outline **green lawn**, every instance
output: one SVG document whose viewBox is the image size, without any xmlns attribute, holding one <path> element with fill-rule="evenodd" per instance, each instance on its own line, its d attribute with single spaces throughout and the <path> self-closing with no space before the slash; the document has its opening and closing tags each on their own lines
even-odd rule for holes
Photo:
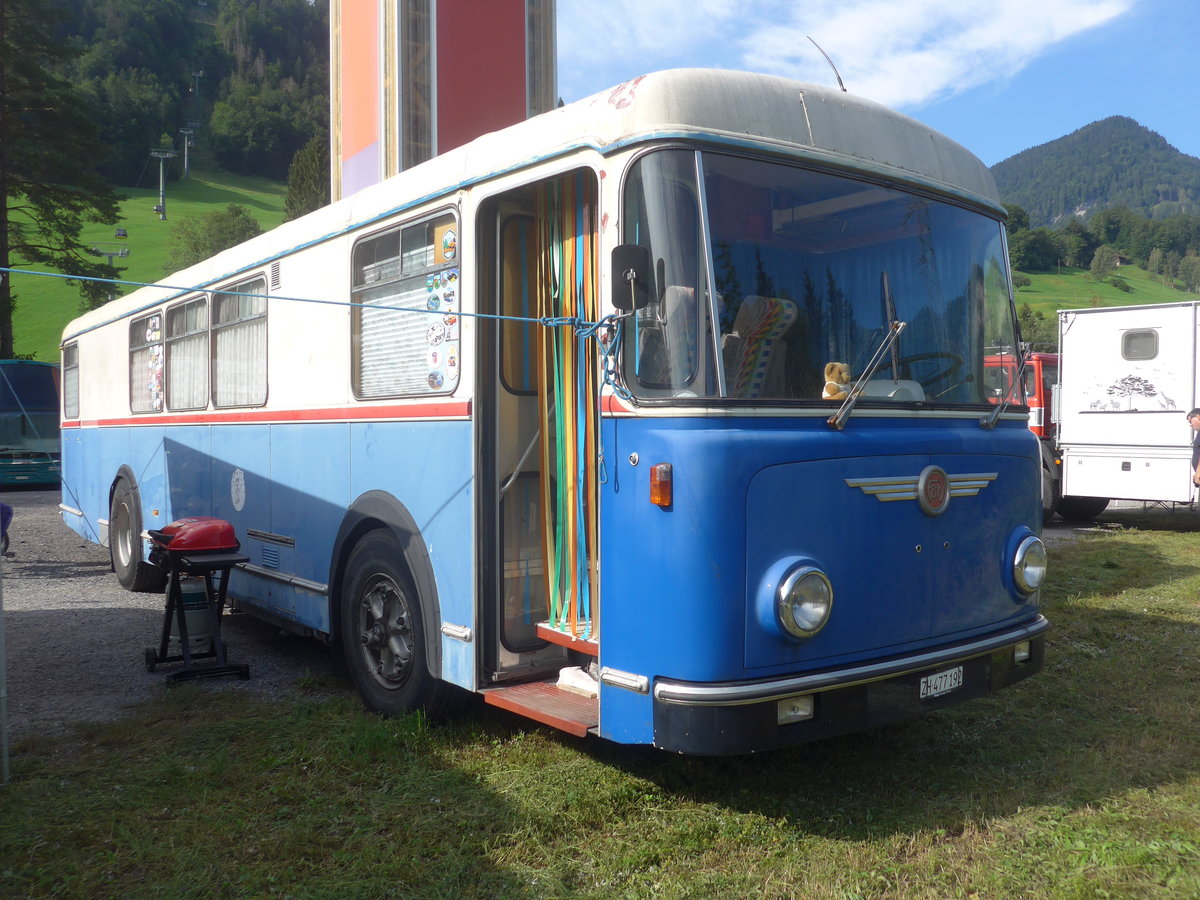
<svg viewBox="0 0 1200 900">
<path fill-rule="evenodd" d="M 430 726 L 416 717 L 385 720 L 363 713 L 343 682 L 301 681 L 308 697 L 270 703 L 225 686 L 175 688 L 121 723 L 84 729 L 71 738 L 23 741 L 12 748 L 12 782 L 0 790 L 0 896 L 89 897 L 554 898 L 729 898 L 1059 900 L 1200 897 L 1200 722 L 1194 703 L 1200 680 L 1200 514 L 1119 512 L 1076 540 L 1052 547 L 1043 604 L 1051 624 L 1043 673 L 1000 694 L 905 723 L 779 752 L 739 758 L 688 758 L 567 737 L 480 705 L 453 724 Z"/>
<path fill-rule="evenodd" d="M 1134 265 L 1125 265 L 1115 272 L 1132 288 L 1128 293 L 1108 283 L 1094 281 L 1087 269 L 1065 267 L 1053 272 L 1023 272 L 1032 282 L 1030 286 L 1019 289 L 1014 297 L 1018 306 L 1028 303 L 1035 313 L 1040 311 L 1049 321 L 1056 321 L 1057 310 L 1082 308 L 1092 306 L 1123 306 L 1156 303 L 1168 303 L 1200 299 L 1199 295 L 1163 285 L 1161 279 Z"/>
<path fill-rule="evenodd" d="M 164 277 L 173 223 L 236 203 L 248 208 L 265 232 L 281 223 L 286 184 L 193 166 L 190 178 L 167 183 L 166 194 L 167 221 L 162 221 L 153 208 L 158 202 L 157 178 L 152 179 L 154 187 L 119 191 L 129 197 L 121 205 L 121 226 L 127 230 L 129 237 L 118 242 L 114 226 L 87 226 L 81 234 L 84 240 L 104 250 L 127 246 L 131 252 L 127 258 L 115 260 L 122 278 L 151 283 Z M 15 351 L 43 361 L 59 361 L 59 340 L 64 326 L 81 312 L 78 290 L 60 279 L 14 275 L 14 291 L 18 295 L 14 318 Z"/>
</svg>

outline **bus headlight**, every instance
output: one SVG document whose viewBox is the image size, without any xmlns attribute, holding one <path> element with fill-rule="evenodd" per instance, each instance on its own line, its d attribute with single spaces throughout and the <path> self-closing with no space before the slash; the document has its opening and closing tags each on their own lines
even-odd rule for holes
<svg viewBox="0 0 1200 900">
<path fill-rule="evenodd" d="M 823 572 L 811 566 L 799 566 L 788 573 L 780 582 L 776 596 L 776 615 L 783 628 L 790 634 L 799 638 L 808 638 L 818 633 L 828 620 L 832 608 L 833 596 L 832 586 Z"/>
<path fill-rule="evenodd" d="M 1022 594 L 1030 595 L 1036 592 L 1044 582 L 1047 569 L 1047 555 L 1044 543 L 1036 536 L 1031 534 L 1025 537 L 1019 544 L 1014 555 L 1013 566 L 1013 578 L 1018 589 Z"/>
</svg>

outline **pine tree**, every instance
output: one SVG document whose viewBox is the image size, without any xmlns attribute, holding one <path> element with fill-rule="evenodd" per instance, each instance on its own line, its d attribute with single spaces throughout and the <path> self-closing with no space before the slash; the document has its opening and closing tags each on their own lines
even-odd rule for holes
<svg viewBox="0 0 1200 900">
<path fill-rule="evenodd" d="M 114 224 L 118 219 L 117 197 L 95 171 L 92 161 L 97 146 L 96 131 L 85 105 L 70 85 L 52 72 L 73 54 L 54 34 L 59 12 L 40 0 L 2 0 L 0 8 L 0 268 L 8 269 L 13 261 L 48 268 L 66 274 L 93 277 L 116 277 L 113 266 L 96 260 L 78 238 L 85 222 Z M 0 280 L 0 359 L 14 356 L 12 314 L 15 299 L 11 277 L 5 272 Z M 97 282 L 75 280 L 87 306 L 98 305 L 107 294 L 107 287 Z"/>
<path fill-rule="evenodd" d="M 284 221 L 289 221 L 329 204 L 331 195 L 329 138 L 325 135 L 319 135 L 310 140 L 295 154 L 289 167 L 284 212 Z"/>
</svg>

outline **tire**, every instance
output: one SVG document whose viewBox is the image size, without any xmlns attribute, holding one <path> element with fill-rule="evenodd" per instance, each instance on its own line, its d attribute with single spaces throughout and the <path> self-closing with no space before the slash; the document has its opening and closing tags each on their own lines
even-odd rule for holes
<svg viewBox="0 0 1200 900">
<path fill-rule="evenodd" d="M 134 592 L 149 592 L 161 590 L 165 583 L 165 572 L 142 559 L 142 523 L 140 506 L 128 481 L 123 478 L 118 480 L 114 490 L 110 507 L 109 528 L 109 543 L 111 563 L 120 583 L 125 589 Z"/>
<path fill-rule="evenodd" d="M 1074 522 L 1083 522 L 1092 520 L 1102 513 L 1107 507 L 1109 503 L 1108 498 L 1078 497 L 1062 497 L 1058 505 L 1058 513 L 1066 520 Z"/>
<path fill-rule="evenodd" d="M 368 710 L 388 717 L 422 710 L 431 718 L 442 718 L 458 709 L 461 691 L 430 674 L 424 624 L 424 610 L 407 569 L 400 544 L 386 531 L 378 530 L 367 533 L 354 548 L 347 563 L 339 599 L 339 622 L 340 642 L 348 674 Z"/>
<path fill-rule="evenodd" d="M 1043 469 L 1043 498 L 1042 521 L 1043 526 L 1050 524 L 1061 503 L 1061 485 L 1059 480 Z"/>
</svg>

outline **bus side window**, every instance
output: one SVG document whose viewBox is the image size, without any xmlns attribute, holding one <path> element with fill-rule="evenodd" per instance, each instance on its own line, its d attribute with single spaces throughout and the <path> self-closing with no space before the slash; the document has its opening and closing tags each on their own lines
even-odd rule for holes
<svg viewBox="0 0 1200 900">
<path fill-rule="evenodd" d="M 129 345 L 130 349 L 129 377 L 130 410 L 135 413 L 150 413 L 163 411 L 163 316 L 161 312 L 156 312 L 133 320 L 130 325 Z"/>
<path fill-rule="evenodd" d="M 208 404 L 209 343 L 207 298 L 202 297 L 173 307 L 166 312 L 166 387 L 167 407 L 172 410 L 205 409 Z"/>
<path fill-rule="evenodd" d="M 79 398 L 79 377 L 78 344 L 71 344 L 63 347 L 62 360 L 62 408 L 64 417 L 71 419 L 79 418 L 80 413 Z"/>
<path fill-rule="evenodd" d="M 263 406 L 267 399 L 266 283 L 263 277 L 237 285 L 230 293 L 214 294 L 214 305 L 212 341 L 213 351 L 213 404 L 218 407 Z"/>
</svg>

